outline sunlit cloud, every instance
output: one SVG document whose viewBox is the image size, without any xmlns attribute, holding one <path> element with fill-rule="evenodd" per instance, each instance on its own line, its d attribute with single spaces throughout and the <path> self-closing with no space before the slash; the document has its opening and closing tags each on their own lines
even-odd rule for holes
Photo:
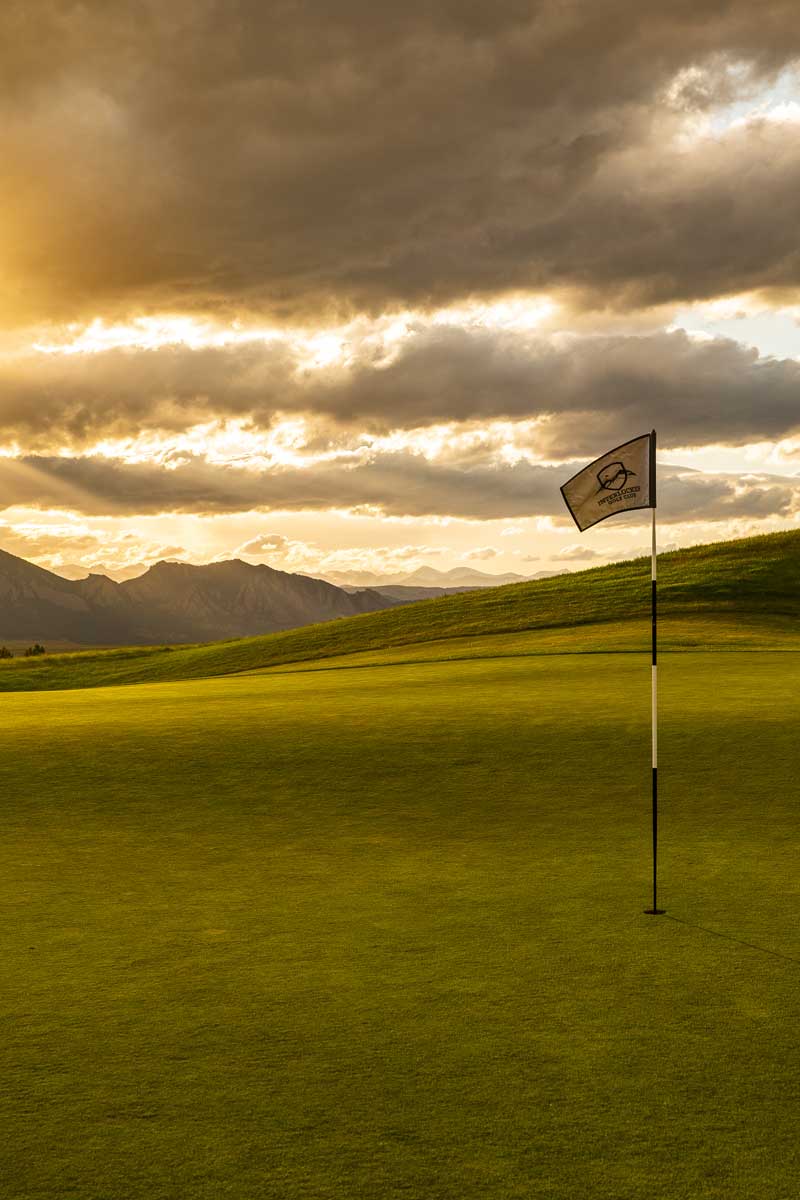
<svg viewBox="0 0 800 1200">
<path fill-rule="evenodd" d="M 467 305 L 446 307 L 435 312 L 431 318 L 433 324 L 459 325 L 463 327 L 474 327 L 500 330 L 529 331 L 537 328 L 547 321 L 551 321 L 560 310 L 560 306 L 552 297 L 529 295 L 504 299 L 489 303 L 472 302 Z"/>
<path fill-rule="evenodd" d="M 410 573 L 433 560 L 456 553 L 452 548 L 425 544 L 390 546 L 381 545 L 340 547 L 334 550 L 326 549 L 316 543 L 290 538 L 280 534 L 261 534 L 236 547 L 232 556 L 254 563 L 266 563 L 291 571 L 316 573 L 333 576 L 354 572 L 385 575 Z M 496 552 L 492 551 L 485 557 L 493 557 Z"/>
<path fill-rule="evenodd" d="M 147 431 L 125 438 L 104 438 L 85 447 L 84 456 L 105 458 L 131 465 L 152 462 L 173 470 L 191 459 L 201 459 L 211 465 L 253 470 L 279 467 L 310 468 L 324 463 L 359 464 L 383 455 L 409 452 L 428 461 L 468 462 L 488 457 L 508 466 L 521 461 L 547 461 L 534 453 L 539 420 L 448 423 L 420 428 L 400 429 L 384 435 L 344 430 L 328 441 L 311 421 L 305 418 L 285 418 L 266 429 L 254 429 L 248 420 L 210 421 L 193 426 L 174 436 Z M 4 455 L 11 456 L 12 450 L 7 448 Z"/>
<path fill-rule="evenodd" d="M 656 424 L 674 480 L 665 487 L 665 516 L 685 539 L 792 523 L 800 449 L 800 281 L 795 240 L 800 190 L 800 33 L 784 2 L 732 0 L 707 21 L 687 6 L 604 14 L 602 7 L 529 22 L 516 3 L 499 4 L 476 20 L 469 6 L 444 6 L 434 19 L 410 8 L 298 6 L 295 50 L 286 62 L 217 54 L 215 6 L 156 7 L 145 29 L 126 4 L 99 6 L 96 21 L 65 21 L 22 5 L 6 52 L 14 97 L 4 110 L 4 301 L 0 302 L 0 467 L 7 501 L 43 507 L 8 520 L 7 532 L 41 561 L 126 563 L 181 546 L 192 561 L 255 546 L 270 513 L 259 553 L 305 571 L 330 562 L 390 570 L 440 554 L 450 564 L 485 555 L 494 570 L 529 552 L 544 564 L 579 562 L 556 490 L 565 466 Z M 638 526 L 622 527 L 591 544 L 598 562 L 642 541 Z M 240 27 L 256 47 L 271 31 L 263 5 L 244 3 Z M 175 33 L 186 17 L 193 31 L 175 56 Z M 591 44 L 592 71 L 576 70 Z"/>
<path fill-rule="evenodd" d="M 113 459 L 130 465 L 151 462 L 173 470 L 190 459 L 201 458 L 209 464 L 253 469 L 286 466 L 302 467 L 337 457 L 336 451 L 302 454 L 308 442 L 306 423 L 302 418 L 280 421 L 267 430 L 254 430 L 247 420 L 215 420 L 192 426 L 179 434 L 170 436 L 146 431 L 136 436 L 121 438 L 105 438 L 86 447 L 86 456 Z"/>
<path fill-rule="evenodd" d="M 746 61 L 717 61 L 704 64 L 694 64 L 679 71 L 663 93 L 666 106 L 681 118 L 675 130 L 678 143 L 688 149 L 697 149 L 702 140 L 723 138 L 729 132 L 766 122 L 777 124 L 792 124 L 800 121 L 800 70 L 793 64 L 780 71 L 776 78 L 764 82 L 753 69 L 753 64 Z"/>
<path fill-rule="evenodd" d="M 553 319 L 560 307 L 551 297 L 531 295 L 483 303 L 476 301 L 426 312 L 409 310 L 371 318 L 362 315 L 344 324 L 316 328 L 247 326 L 238 320 L 226 324 L 189 315 L 138 316 L 125 323 L 108 323 L 100 316 L 83 325 L 71 324 L 40 331 L 34 340 L 17 346 L 17 351 L 28 349 L 46 355 L 87 355 L 122 349 L 155 350 L 177 345 L 192 350 L 281 342 L 293 353 L 299 370 L 313 370 L 350 362 L 355 356 L 369 353 L 377 362 L 388 357 L 399 344 L 416 334 L 421 326 L 457 325 L 466 328 L 523 332 L 532 330 Z"/>
<path fill-rule="evenodd" d="M 130 531 L 92 528 L 91 524 L 66 513 L 51 512 L 31 515 L 17 521 L 0 523 L 0 548 L 57 573 L 68 567 L 68 577 L 77 577 L 94 572 L 121 571 L 135 567 L 145 569 L 147 565 L 166 558 L 186 558 L 188 553 L 182 546 L 173 542 L 154 541 Z"/>
</svg>

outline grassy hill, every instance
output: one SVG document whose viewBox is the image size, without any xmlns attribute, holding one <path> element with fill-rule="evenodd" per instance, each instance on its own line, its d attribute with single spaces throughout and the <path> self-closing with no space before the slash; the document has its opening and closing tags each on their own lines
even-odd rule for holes
<svg viewBox="0 0 800 1200">
<path fill-rule="evenodd" d="M 648 648 L 649 559 L 639 559 L 571 574 L 446 597 L 260 637 L 185 647 L 137 647 L 106 651 L 90 651 L 0 662 L 0 690 L 34 690 L 197 678 L 295 664 L 325 664 L 328 660 L 357 655 L 351 665 L 430 658 L 487 657 L 498 654 L 628 651 Z M 712 544 L 663 554 L 659 560 L 659 599 L 662 649 L 800 648 L 800 530 Z"/>
</svg>

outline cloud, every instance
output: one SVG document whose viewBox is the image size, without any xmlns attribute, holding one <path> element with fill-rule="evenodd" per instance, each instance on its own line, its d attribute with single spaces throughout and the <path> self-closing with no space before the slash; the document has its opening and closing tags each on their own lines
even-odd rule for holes
<svg viewBox="0 0 800 1200">
<path fill-rule="evenodd" d="M 267 555 L 275 555 L 282 556 L 301 543 L 294 542 L 282 535 L 271 534 L 256 537 L 239 546 L 234 553 L 238 555 L 256 556 Z"/>
<path fill-rule="evenodd" d="M 129 532 L 91 530 L 80 522 L 50 519 L 39 522 L 29 521 L 13 524 L 0 524 L 0 548 L 9 553 L 28 559 L 46 568 L 58 571 L 63 565 L 83 566 L 87 572 L 107 567 L 118 569 L 144 563 L 153 563 L 162 559 L 185 558 L 188 552 L 180 545 L 152 541 Z"/>
<path fill-rule="evenodd" d="M 367 584 L 374 575 L 382 576 L 394 572 L 405 573 L 432 558 L 440 557 L 447 552 L 445 548 L 426 545 L 382 546 L 344 546 L 333 550 L 321 548 L 318 544 L 288 538 L 277 533 L 251 539 L 228 554 L 219 555 L 220 559 L 242 556 L 272 565 L 277 561 L 283 569 L 301 573 L 323 574 L 335 583 L 340 575 L 343 583 Z M 364 575 L 363 579 L 352 577 L 353 573 Z"/>
<path fill-rule="evenodd" d="M 682 121 L 765 81 L 800 54 L 800 29 L 792 0 L 695 0 L 693 4 L 644 5 L 635 0 L 599 0 L 591 5 L 520 2 L 385 5 L 349 0 L 334 5 L 234 0 L 229 4 L 122 0 L 108 5 L 65 5 L 29 0 L 16 8 L 3 38 L 0 140 L 5 183 L 0 213 L 5 234 L 3 315 L 8 322 L 116 310 L 269 311 L 279 317 L 434 303 L 511 288 L 568 288 L 596 304 L 634 305 L 761 286 L 797 286 L 798 145 L 787 123 L 735 128 L 706 147 L 674 144 Z"/>
<path fill-rule="evenodd" d="M 276 423 L 291 417 L 308 419 L 305 430 L 292 427 L 290 445 L 300 454 L 345 453 L 391 431 L 422 429 L 438 424 L 465 423 L 466 442 L 448 431 L 441 438 L 443 454 L 483 455 L 491 421 L 537 421 L 535 429 L 523 436 L 522 448 L 552 459 L 595 453 L 657 424 L 661 446 L 731 445 L 782 438 L 800 429 L 800 363 L 793 359 L 773 359 L 724 337 L 698 340 L 681 331 L 626 336 L 547 334 L 433 323 L 420 319 L 393 348 L 391 359 L 376 358 L 372 336 L 356 338 L 343 363 L 305 372 L 297 350 L 288 339 L 198 350 L 174 345 L 152 350 L 119 349 L 92 354 L 30 354 L 0 359 L 0 430 L 6 441 L 44 454 L 67 447 L 81 451 L 107 439 L 140 439 L 142 455 L 151 457 L 212 440 L 208 425 L 238 422 L 242 447 L 232 450 L 224 437 L 221 455 L 285 453 Z M 184 435 L 200 428 L 189 442 Z"/>
<path fill-rule="evenodd" d="M 33 457 L 0 459 L 0 491 L 18 503 L 35 507 L 60 507 L 87 514 L 116 516 L 175 512 L 216 513 L 254 511 L 305 511 L 341 509 L 409 517 L 448 516 L 472 520 L 503 519 L 543 515 L 565 517 L 558 487 L 579 464 L 544 466 L 522 460 L 509 465 L 488 461 L 461 466 L 432 461 L 411 452 L 380 454 L 353 464 L 319 464 L 312 470 L 292 466 L 260 471 L 210 464 L 200 458 L 188 458 L 171 467 L 149 463 L 127 464 L 107 458 Z M 796 511 L 800 500 L 800 478 L 760 475 L 726 475 L 662 470 L 659 481 L 659 514 L 661 522 L 787 516 Z M 642 520 L 632 515 L 619 520 Z"/>
<path fill-rule="evenodd" d="M 378 371 L 359 366 L 346 374 L 317 377 L 307 396 L 314 411 L 384 424 L 392 418 L 408 427 L 448 420 L 546 418 L 533 435 L 538 451 L 558 457 L 602 451 L 605 439 L 624 441 L 638 427 L 658 426 L 662 445 L 682 446 L 718 442 L 733 444 L 782 436 L 800 425 L 800 362 L 759 357 L 757 352 L 729 339 L 694 340 L 681 331 L 635 336 L 526 335 L 517 332 L 433 326 L 423 329 L 405 344 L 392 364 Z"/>
<path fill-rule="evenodd" d="M 467 561 L 487 561 L 498 556 L 499 552 L 494 547 L 480 547 L 469 551 L 462 555 L 462 558 Z"/>
<path fill-rule="evenodd" d="M 579 561 L 606 557 L 590 547 L 585 545 L 577 544 L 572 544 L 558 551 L 554 557 L 558 560 L 569 561 Z"/>
</svg>

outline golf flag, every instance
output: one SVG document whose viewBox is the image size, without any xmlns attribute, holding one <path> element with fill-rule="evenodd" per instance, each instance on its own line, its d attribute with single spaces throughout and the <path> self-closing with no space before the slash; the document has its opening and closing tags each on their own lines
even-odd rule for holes
<svg viewBox="0 0 800 1200">
<path fill-rule="evenodd" d="M 585 467 L 564 484 L 560 489 L 566 504 L 578 528 L 583 531 L 616 513 L 648 507 L 652 512 L 651 589 L 651 698 L 652 790 L 652 907 L 645 910 L 648 914 L 663 915 L 665 910 L 658 907 L 657 875 L 658 845 L 657 691 L 657 552 L 656 529 L 656 430 L 612 449 Z"/>
<path fill-rule="evenodd" d="M 640 508 L 655 507 L 655 436 L 647 433 L 607 452 L 577 473 L 560 488 L 566 504 L 578 528 L 582 531 L 617 513 Z"/>
</svg>

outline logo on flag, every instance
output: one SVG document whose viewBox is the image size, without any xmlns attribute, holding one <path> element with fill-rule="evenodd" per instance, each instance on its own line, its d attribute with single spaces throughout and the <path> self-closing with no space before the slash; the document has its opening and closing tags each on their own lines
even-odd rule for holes
<svg viewBox="0 0 800 1200">
<path fill-rule="evenodd" d="M 586 466 L 561 487 L 562 495 L 577 526 L 582 531 L 616 513 L 639 508 L 655 508 L 655 434 L 647 434 L 616 447 Z"/>
<path fill-rule="evenodd" d="M 601 490 L 618 491 L 625 486 L 627 480 L 631 475 L 635 475 L 635 472 L 628 470 L 622 462 L 614 462 L 602 468 L 597 476 Z"/>
</svg>

